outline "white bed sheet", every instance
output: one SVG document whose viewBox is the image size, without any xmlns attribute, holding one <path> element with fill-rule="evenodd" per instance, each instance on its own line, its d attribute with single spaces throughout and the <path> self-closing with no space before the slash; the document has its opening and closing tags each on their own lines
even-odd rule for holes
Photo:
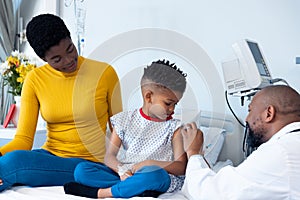
<svg viewBox="0 0 300 200">
<path fill-rule="evenodd" d="M 18 187 L 14 187 L 1 193 L 0 194 L 0 200 L 83 200 L 92 199 L 90 198 L 81 197 L 70 195 L 65 194 L 62 186 L 42 187 L 33 187 L 35 188 L 24 186 L 16 186 Z M 187 200 L 187 199 L 180 190 L 179 192 L 171 193 L 166 193 L 159 196 L 159 198 L 145 197 L 133 197 L 129 199 L 131 200 L 157 200 L 161 199 L 168 200 Z M 115 200 L 115 198 L 104 198 L 107 200 Z M 119 200 L 123 198 L 117 198 Z"/>
</svg>

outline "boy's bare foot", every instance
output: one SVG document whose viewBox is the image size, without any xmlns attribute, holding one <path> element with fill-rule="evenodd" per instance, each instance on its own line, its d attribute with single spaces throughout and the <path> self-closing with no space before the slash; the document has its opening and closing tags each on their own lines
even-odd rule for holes
<svg viewBox="0 0 300 200">
<path fill-rule="evenodd" d="M 106 188 L 104 189 L 99 189 L 98 192 L 98 198 L 107 198 L 112 197 L 111 188 Z"/>
</svg>

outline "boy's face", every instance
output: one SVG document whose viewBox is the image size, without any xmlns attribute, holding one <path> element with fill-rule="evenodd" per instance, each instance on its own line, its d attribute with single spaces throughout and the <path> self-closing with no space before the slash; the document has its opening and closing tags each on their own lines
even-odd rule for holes
<svg viewBox="0 0 300 200">
<path fill-rule="evenodd" d="M 176 104 L 177 104 L 182 97 L 183 94 L 179 92 L 173 91 L 169 89 L 165 88 L 160 88 L 153 91 L 149 108 L 149 116 L 153 118 L 157 118 L 163 120 L 165 120 L 173 114 L 175 109 Z"/>
</svg>

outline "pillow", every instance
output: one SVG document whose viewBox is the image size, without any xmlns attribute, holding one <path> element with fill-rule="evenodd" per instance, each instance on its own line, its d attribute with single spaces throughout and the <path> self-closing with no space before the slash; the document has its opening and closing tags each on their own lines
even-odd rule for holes
<svg viewBox="0 0 300 200">
<path fill-rule="evenodd" d="M 225 130 L 217 127 L 205 127 L 201 126 L 200 129 L 203 133 L 204 140 L 203 145 L 204 156 L 210 165 L 210 166 L 214 166 L 215 165 L 222 148 L 224 143 L 225 137 Z"/>
</svg>

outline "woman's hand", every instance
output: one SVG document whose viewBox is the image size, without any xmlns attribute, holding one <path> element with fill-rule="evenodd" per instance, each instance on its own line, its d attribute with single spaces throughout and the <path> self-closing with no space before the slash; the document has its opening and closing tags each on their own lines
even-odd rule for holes
<svg viewBox="0 0 300 200">
<path fill-rule="evenodd" d="M 194 123 L 189 123 L 183 126 L 182 130 L 181 131 L 183 138 L 184 149 L 187 154 L 188 158 L 193 155 L 198 154 L 204 154 L 202 153 L 203 139 L 203 134 L 201 130 L 197 128 L 196 124 L 193 122 Z"/>
</svg>

